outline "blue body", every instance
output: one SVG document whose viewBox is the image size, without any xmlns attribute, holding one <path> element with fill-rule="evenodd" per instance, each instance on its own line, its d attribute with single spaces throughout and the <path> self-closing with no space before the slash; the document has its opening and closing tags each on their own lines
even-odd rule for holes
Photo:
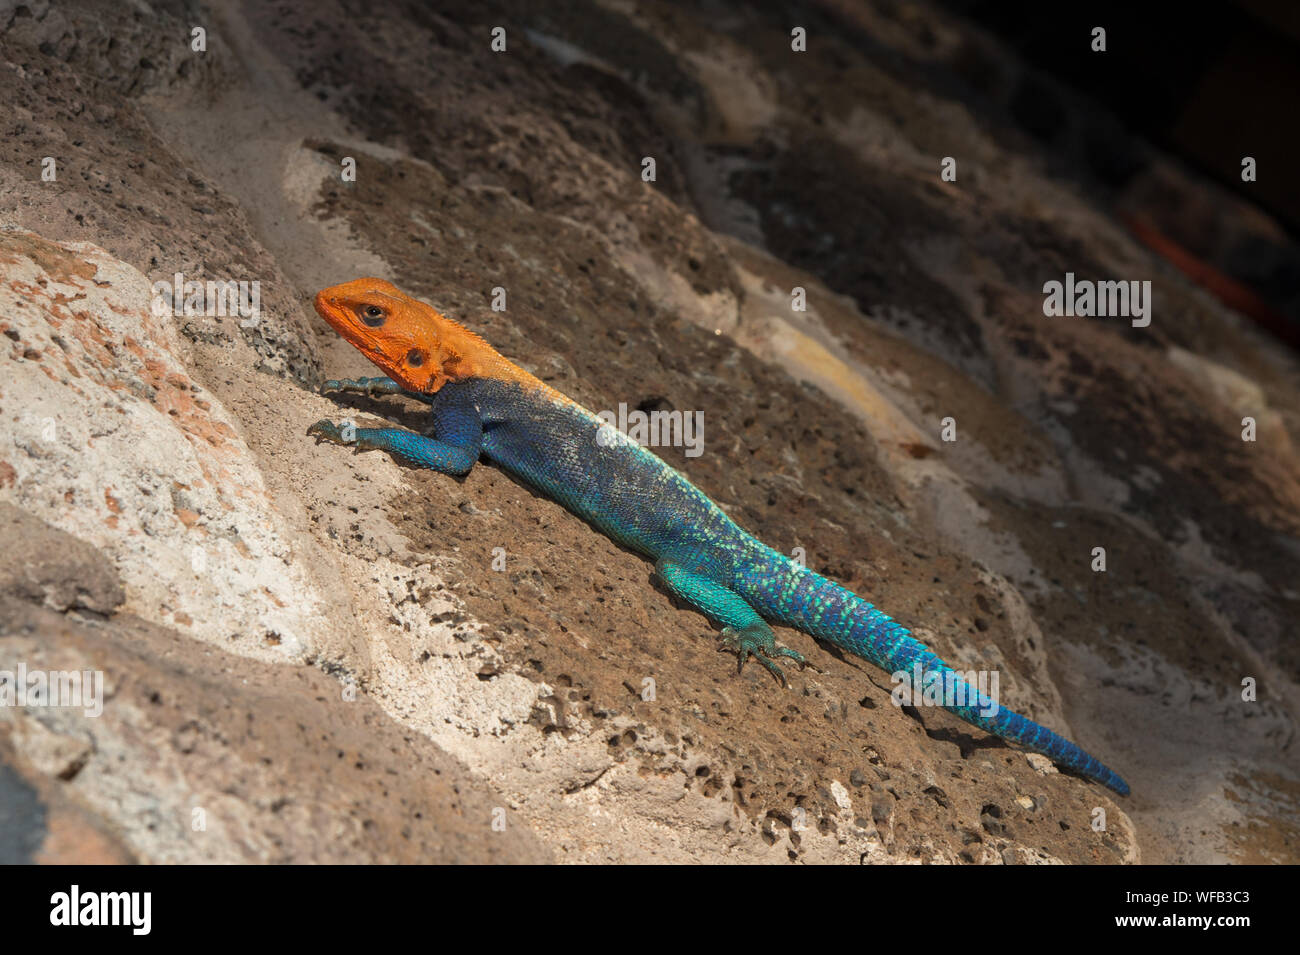
<svg viewBox="0 0 1300 955">
<path fill-rule="evenodd" d="M 433 396 L 413 395 L 430 403 L 434 438 L 398 429 L 360 429 L 358 446 L 382 448 L 415 464 L 454 474 L 467 473 L 481 454 L 624 545 L 653 559 L 660 577 L 678 595 L 721 625 L 743 660 L 751 653 L 784 679 L 769 657 L 799 655 L 776 644 L 767 620 L 788 625 L 850 651 L 889 672 L 912 675 L 919 662 L 923 680 L 912 688 L 918 699 L 927 685 L 953 671 L 905 628 L 851 592 L 764 545 L 735 524 L 710 498 L 651 452 L 634 444 L 597 440 L 601 422 L 591 412 L 515 382 L 479 378 L 449 383 Z M 959 680 L 964 699 L 943 705 L 965 721 L 1035 751 L 1124 795 L 1130 791 L 1123 779 L 1073 743 L 993 702 Z M 371 379 L 344 384 L 392 394 L 402 390 L 391 379 Z"/>
</svg>

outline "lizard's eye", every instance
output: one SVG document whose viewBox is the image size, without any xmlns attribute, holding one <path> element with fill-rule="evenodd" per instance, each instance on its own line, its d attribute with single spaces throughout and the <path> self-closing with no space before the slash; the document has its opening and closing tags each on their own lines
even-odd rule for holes
<svg viewBox="0 0 1300 955">
<path fill-rule="evenodd" d="M 384 324 L 385 318 L 384 310 L 378 306 L 372 304 L 364 306 L 361 310 L 361 318 L 366 325 L 372 327 L 378 327 Z"/>
<path fill-rule="evenodd" d="M 413 349 L 406 355 L 406 363 L 412 367 L 421 367 L 425 360 L 425 356 L 423 352 L 417 349 Z"/>
</svg>

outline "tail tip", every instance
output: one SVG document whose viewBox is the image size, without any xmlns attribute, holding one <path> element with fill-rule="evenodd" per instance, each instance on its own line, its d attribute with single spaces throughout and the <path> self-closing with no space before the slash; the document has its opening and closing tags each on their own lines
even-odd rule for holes
<svg viewBox="0 0 1300 955">
<path fill-rule="evenodd" d="M 1101 783 L 1121 796 L 1128 796 L 1130 793 L 1130 786 L 1125 780 L 1113 771 L 1103 767 L 1105 772 L 1096 777 Z"/>
</svg>

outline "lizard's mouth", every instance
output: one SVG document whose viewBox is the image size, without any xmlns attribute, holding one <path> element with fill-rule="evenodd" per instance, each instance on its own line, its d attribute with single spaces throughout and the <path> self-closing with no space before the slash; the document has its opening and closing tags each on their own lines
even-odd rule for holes
<svg viewBox="0 0 1300 955">
<path fill-rule="evenodd" d="M 343 310 L 339 308 L 337 299 L 327 295 L 328 288 L 317 293 L 314 299 L 314 307 L 318 314 L 337 331 L 345 333 L 345 323 L 343 319 Z"/>
<path fill-rule="evenodd" d="M 328 295 L 328 289 L 317 293 L 314 299 L 314 306 L 319 316 L 323 319 L 342 337 L 372 361 L 376 361 L 380 354 L 373 344 L 356 326 L 355 316 L 350 309 L 340 304 L 338 298 Z"/>
<path fill-rule="evenodd" d="M 376 340 L 373 330 L 360 326 L 353 308 L 340 302 L 338 298 L 329 294 L 330 288 L 317 293 L 314 299 L 315 310 L 336 332 L 370 361 L 382 370 L 410 387 L 414 387 L 407 379 L 406 371 L 399 363 L 392 360 L 380 341 Z"/>
<path fill-rule="evenodd" d="M 314 299 L 314 307 L 318 314 L 323 319 L 348 342 L 372 358 L 375 351 L 373 344 L 365 334 L 357 326 L 357 321 L 354 312 L 349 307 L 342 305 L 337 297 L 327 294 L 331 290 L 327 289 L 317 293 Z"/>
</svg>

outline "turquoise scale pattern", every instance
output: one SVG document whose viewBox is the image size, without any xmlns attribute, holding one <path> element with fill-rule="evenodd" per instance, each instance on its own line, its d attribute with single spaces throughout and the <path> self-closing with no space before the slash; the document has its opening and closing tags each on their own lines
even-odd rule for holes
<svg viewBox="0 0 1300 955">
<path fill-rule="evenodd" d="M 795 627 L 865 659 L 889 673 L 905 673 L 915 695 L 936 680 L 941 687 L 950 679 L 954 697 L 966 702 L 942 707 L 970 724 L 1051 758 L 1055 762 L 1127 796 L 1131 789 L 1124 779 L 1078 746 L 1050 730 L 1000 705 L 990 714 L 994 702 L 964 681 L 947 676 L 955 671 L 899 623 L 847 589 L 789 561 L 770 549 L 767 557 L 742 574 L 736 588 L 749 596 L 765 617 Z M 916 664 L 920 663 L 920 685 L 915 682 Z"/>
</svg>

